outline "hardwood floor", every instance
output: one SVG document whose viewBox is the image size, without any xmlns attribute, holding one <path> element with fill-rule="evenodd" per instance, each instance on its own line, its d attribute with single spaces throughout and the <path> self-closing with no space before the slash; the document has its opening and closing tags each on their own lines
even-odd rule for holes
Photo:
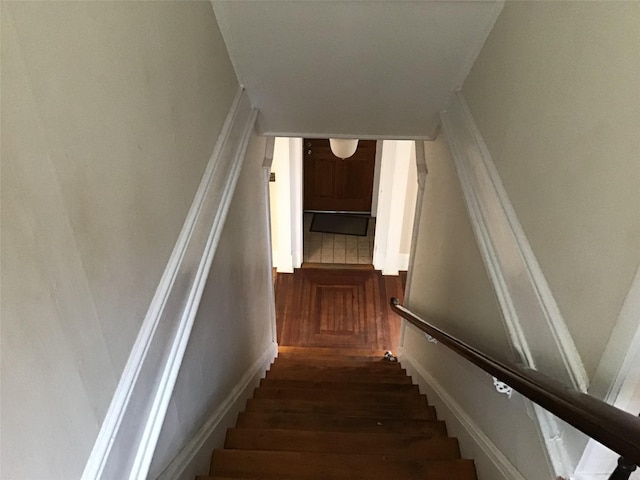
<svg viewBox="0 0 640 480">
<path fill-rule="evenodd" d="M 397 351 L 400 329 L 400 318 L 392 312 L 388 306 L 389 298 L 393 296 L 403 299 L 403 286 L 406 276 L 382 276 L 380 271 L 306 268 L 296 270 L 295 274 L 278 274 L 276 280 L 276 311 L 278 344 L 284 346 L 338 348 Z"/>
</svg>

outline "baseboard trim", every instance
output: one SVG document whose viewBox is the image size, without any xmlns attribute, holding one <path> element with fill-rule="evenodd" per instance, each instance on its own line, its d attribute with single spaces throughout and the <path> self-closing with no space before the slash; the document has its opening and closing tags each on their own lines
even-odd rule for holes
<svg viewBox="0 0 640 480">
<path fill-rule="evenodd" d="M 482 430 L 479 426 L 456 400 L 432 375 L 427 372 L 413 356 L 405 350 L 402 347 L 398 353 L 400 362 L 410 376 L 420 384 L 421 381 L 427 384 L 447 407 L 460 424 L 479 447 L 489 460 L 501 474 L 504 480 L 527 480 Z"/>
<path fill-rule="evenodd" d="M 144 320 L 83 473 L 82 480 L 117 478 L 146 479 L 151 460 L 186 347 L 197 309 L 228 210 L 248 144 L 256 122 L 257 112 L 252 109 L 246 93 L 239 88 L 223 126 L 184 224 Z"/>
<path fill-rule="evenodd" d="M 571 480 L 608 480 L 610 477 L 611 473 L 607 474 L 585 474 L 575 473 L 571 478 Z"/>
<path fill-rule="evenodd" d="M 410 254 L 408 253 L 404 254 L 399 252 L 398 257 L 398 269 L 402 271 L 408 271 L 409 264 L 410 258 Z"/>
<path fill-rule="evenodd" d="M 157 478 L 157 480 L 173 480 L 181 478 L 201 450 L 206 446 L 208 439 L 212 437 L 218 429 L 226 430 L 229 426 L 222 423 L 226 416 L 235 410 L 241 410 L 247 399 L 251 397 L 254 389 L 265 374 L 278 352 L 278 347 L 277 343 L 272 343 L 269 347 L 254 363 L 246 372 L 225 398 L 206 420 L 195 435 L 184 447 L 161 474 Z"/>
</svg>

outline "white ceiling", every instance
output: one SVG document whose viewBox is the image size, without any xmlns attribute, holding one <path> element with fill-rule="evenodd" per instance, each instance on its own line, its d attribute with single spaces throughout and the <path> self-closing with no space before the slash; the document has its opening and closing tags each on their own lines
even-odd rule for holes
<svg viewBox="0 0 640 480">
<path fill-rule="evenodd" d="M 366 138 L 431 138 L 438 126 L 438 112 L 444 108 L 452 92 L 461 86 L 502 8 L 503 1 L 281 1 L 213 0 L 214 10 L 239 81 L 246 89 L 254 106 L 260 110 L 259 123 L 262 133 L 267 135 L 319 137 L 338 136 Z"/>
</svg>

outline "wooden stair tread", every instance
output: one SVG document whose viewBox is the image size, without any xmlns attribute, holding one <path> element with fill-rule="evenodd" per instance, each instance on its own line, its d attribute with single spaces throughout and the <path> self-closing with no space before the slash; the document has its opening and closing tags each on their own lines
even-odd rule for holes
<svg viewBox="0 0 640 480">
<path fill-rule="evenodd" d="M 344 391 L 358 391 L 365 392 L 369 391 L 378 392 L 414 392 L 419 393 L 418 385 L 408 383 L 378 383 L 348 382 L 335 382 L 327 381 L 327 382 L 307 380 L 297 380 L 273 378 L 263 378 L 260 383 L 260 388 L 273 388 L 278 389 L 289 388 L 319 390 Z"/>
<path fill-rule="evenodd" d="M 431 420 L 380 417 L 355 417 L 344 415 L 297 413 L 265 412 L 243 412 L 238 415 L 237 428 L 269 428 L 299 430 L 308 430 L 342 432 L 356 431 L 361 432 L 378 432 L 420 434 L 430 437 L 447 435 L 446 426 L 443 421 Z"/>
<path fill-rule="evenodd" d="M 386 455 L 343 454 L 308 452 L 291 452 L 248 450 L 214 450 L 212 457 L 210 474 L 235 477 L 249 476 L 259 478 L 298 479 L 313 480 L 365 478 L 372 480 L 386 480 L 390 478 L 434 480 L 471 480 L 476 478 L 472 460 L 432 460 L 421 457 L 409 459 Z"/>
<path fill-rule="evenodd" d="M 328 362 L 302 361 L 291 359 L 275 359 L 270 368 L 270 371 L 282 369 L 313 372 L 328 371 L 338 373 L 375 374 L 398 375 L 406 376 L 406 370 L 402 368 L 400 364 L 396 362 L 359 362 L 339 361 L 337 360 Z"/>
<path fill-rule="evenodd" d="M 383 360 L 384 351 L 288 347 L 280 347 L 278 356 L 239 416 L 235 428 L 228 429 L 224 449 L 213 450 L 209 475 L 196 477 L 201 480 L 335 480 L 360 479 L 373 480 L 404 479 L 439 480 L 475 480 L 474 461 L 461 459 L 457 439 L 448 437 L 445 423 L 436 419 L 435 409 L 428 405 L 426 396 L 421 394 L 399 363 Z"/>
<path fill-rule="evenodd" d="M 372 358 L 377 359 L 382 358 L 386 352 L 385 350 L 375 349 L 366 349 L 315 347 L 306 347 L 286 346 L 278 345 L 278 355 L 289 355 L 298 357 L 313 356 L 337 357 L 340 358 L 353 356 L 363 358 Z"/>
<path fill-rule="evenodd" d="M 234 428 L 228 430 L 224 448 L 232 449 L 299 451 L 334 453 L 351 453 L 386 454 L 400 456 L 407 456 L 418 455 L 431 459 L 447 459 L 460 458 L 458 443 L 455 438 L 440 436 L 432 437 L 416 434 L 378 432 L 341 432 L 301 430 Z"/>
<path fill-rule="evenodd" d="M 420 407 L 412 406 L 400 408 L 396 405 L 386 404 L 366 404 L 329 400 L 272 399 L 253 398 L 247 401 L 246 412 L 281 412 L 327 414 L 341 414 L 351 416 L 360 416 L 423 419 L 435 419 L 435 411 L 433 407 L 426 405 Z"/>
<path fill-rule="evenodd" d="M 367 364 L 371 363 L 376 364 L 383 363 L 381 364 L 398 363 L 386 361 L 383 355 L 373 355 L 367 356 L 350 354 L 350 355 L 331 356 L 320 354 L 307 354 L 303 355 L 284 353 L 279 352 L 277 356 L 277 360 L 287 360 L 303 362 L 314 362 L 323 363 L 340 362 L 358 364 Z"/>
<path fill-rule="evenodd" d="M 403 392 L 353 391 L 347 390 L 339 391 L 328 389 L 275 388 L 268 388 L 258 387 L 254 393 L 254 399 L 299 400 L 306 400 L 334 402 L 344 402 L 364 404 L 385 404 L 394 406 L 398 408 L 406 406 L 427 406 L 426 396 L 422 395 L 415 391 Z"/>
<path fill-rule="evenodd" d="M 401 370 L 404 372 L 399 362 L 392 362 L 381 360 L 368 360 L 360 358 L 334 358 L 328 359 L 316 357 L 307 357 L 303 358 L 297 357 L 277 357 L 273 362 L 274 366 L 291 368 L 294 367 L 307 367 L 319 369 L 332 368 L 348 368 L 367 369 L 379 371 L 382 370 L 392 370 L 390 371 Z"/>
<path fill-rule="evenodd" d="M 327 382 L 374 383 L 384 383 L 411 384 L 411 378 L 403 374 L 398 375 L 393 373 L 375 373 L 368 372 L 366 373 L 350 371 L 313 370 L 305 369 L 272 369 L 266 373 L 266 378 L 271 379 L 282 379 Z"/>
</svg>

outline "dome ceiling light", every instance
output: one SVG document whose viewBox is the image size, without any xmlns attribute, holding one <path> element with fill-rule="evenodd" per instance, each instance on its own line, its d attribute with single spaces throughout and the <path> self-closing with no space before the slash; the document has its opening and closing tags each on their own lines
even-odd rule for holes
<svg viewBox="0 0 640 480">
<path fill-rule="evenodd" d="M 339 139 L 329 138 L 332 153 L 338 158 L 345 159 L 351 157 L 356 151 L 358 144 L 358 139 Z"/>
</svg>

